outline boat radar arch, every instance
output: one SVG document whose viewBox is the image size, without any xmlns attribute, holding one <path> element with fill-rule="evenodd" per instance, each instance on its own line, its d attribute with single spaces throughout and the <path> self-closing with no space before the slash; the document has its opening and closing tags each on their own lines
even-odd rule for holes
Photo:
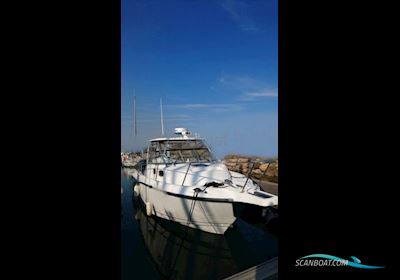
<svg viewBox="0 0 400 280">
<path fill-rule="evenodd" d="M 183 138 L 187 139 L 191 134 L 191 132 L 186 129 L 188 128 L 175 128 L 175 134 L 178 134 L 183 136 Z"/>
</svg>

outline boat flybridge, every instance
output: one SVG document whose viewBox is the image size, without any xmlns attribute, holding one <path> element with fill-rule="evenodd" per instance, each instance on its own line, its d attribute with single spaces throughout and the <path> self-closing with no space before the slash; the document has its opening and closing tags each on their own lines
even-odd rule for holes
<svg viewBox="0 0 400 280">
<path fill-rule="evenodd" d="M 264 208 L 278 206 L 278 196 L 262 191 L 258 185 L 242 174 L 230 171 L 223 163 L 214 160 L 209 147 L 202 138 L 194 137 L 186 128 L 176 128 L 175 133 L 179 137 L 151 139 L 147 152 L 147 159 L 140 161 L 132 175 L 137 180 L 134 189 L 134 194 L 140 197 L 146 206 L 147 215 L 155 215 L 161 218 L 171 220 L 190 227 L 217 234 L 223 234 L 235 221 L 242 211 L 247 206 Z"/>
</svg>

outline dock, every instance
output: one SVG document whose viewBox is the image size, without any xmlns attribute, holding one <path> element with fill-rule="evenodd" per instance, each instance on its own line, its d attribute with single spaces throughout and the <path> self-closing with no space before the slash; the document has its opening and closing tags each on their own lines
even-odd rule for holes
<svg viewBox="0 0 400 280">
<path fill-rule="evenodd" d="M 276 183 L 265 180 L 261 180 L 253 179 L 260 187 L 263 191 L 268 192 L 275 195 L 278 195 L 278 184 Z"/>
<path fill-rule="evenodd" d="M 278 257 L 269 260 L 238 273 L 228 277 L 223 280 L 273 280 L 278 279 Z"/>
</svg>

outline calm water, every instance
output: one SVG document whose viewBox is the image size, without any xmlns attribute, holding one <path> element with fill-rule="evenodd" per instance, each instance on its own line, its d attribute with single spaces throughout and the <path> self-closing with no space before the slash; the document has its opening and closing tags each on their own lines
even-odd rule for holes
<svg viewBox="0 0 400 280">
<path fill-rule="evenodd" d="M 196 229 L 188 228 L 179 224 L 158 218 L 147 217 L 143 209 L 140 199 L 134 199 L 132 188 L 134 181 L 125 177 L 121 171 L 121 179 L 123 191 L 122 198 L 122 208 L 123 214 L 121 218 L 122 234 L 122 279 L 171 279 L 222 279 L 243 270 L 277 256 L 277 237 L 264 226 L 251 224 L 241 219 L 237 219 L 233 228 L 228 229 L 224 235 L 217 235 L 203 232 Z M 183 237 L 188 230 L 186 238 Z"/>
</svg>

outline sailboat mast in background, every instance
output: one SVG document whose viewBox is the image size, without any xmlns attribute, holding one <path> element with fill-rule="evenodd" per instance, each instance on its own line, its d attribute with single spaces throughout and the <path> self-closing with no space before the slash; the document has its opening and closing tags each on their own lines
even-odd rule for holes
<svg viewBox="0 0 400 280">
<path fill-rule="evenodd" d="M 162 98 L 160 98 L 160 102 L 161 118 L 161 131 L 163 137 L 164 135 L 164 130 L 163 117 L 163 113 L 162 102 Z"/>
</svg>

